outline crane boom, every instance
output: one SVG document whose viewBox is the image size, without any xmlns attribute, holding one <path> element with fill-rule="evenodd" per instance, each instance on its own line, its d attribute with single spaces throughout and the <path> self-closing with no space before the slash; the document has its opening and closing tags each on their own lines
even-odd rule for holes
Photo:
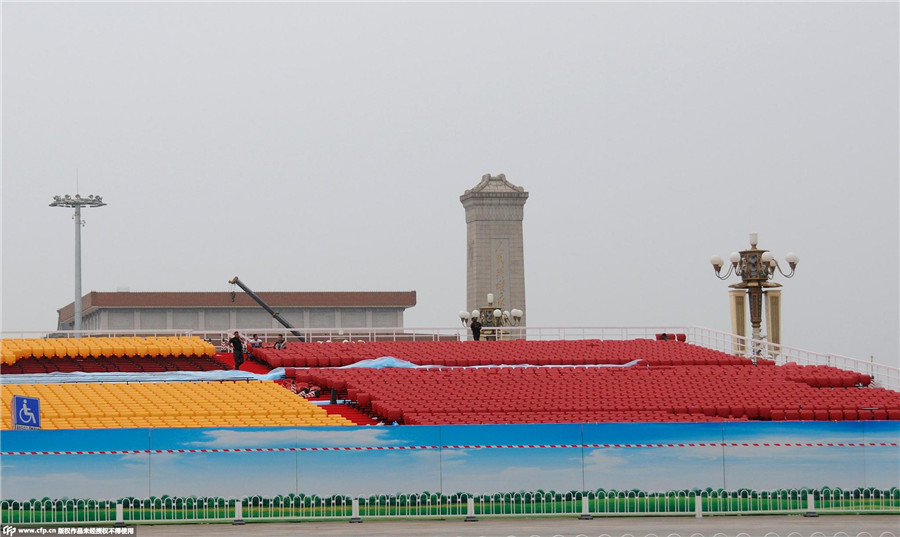
<svg viewBox="0 0 900 537">
<path fill-rule="evenodd" d="M 302 341 L 306 341 L 303 335 L 283 319 L 281 318 L 279 313 L 275 311 L 269 306 L 255 293 L 250 289 L 236 276 L 228 282 L 231 284 L 237 285 L 264 309 L 274 317 L 278 322 L 291 331 L 291 333 Z"/>
</svg>

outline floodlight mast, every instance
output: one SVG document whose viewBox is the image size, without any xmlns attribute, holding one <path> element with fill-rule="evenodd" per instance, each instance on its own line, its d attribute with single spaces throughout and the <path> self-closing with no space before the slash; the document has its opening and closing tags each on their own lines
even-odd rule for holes
<svg viewBox="0 0 900 537">
<path fill-rule="evenodd" d="M 61 196 L 54 196 L 49 206 L 56 207 L 74 208 L 75 234 L 75 289 L 73 329 L 76 333 L 76 337 L 80 337 L 79 333 L 82 328 L 82 302 L 81 279 L 81 228 L 85 223 L 81 218 L 81 208 L 100 207 L 105 206 L 101 196 L 89 195 L 86 199 L 77 194 L 73 197 L 69 195 Z"/>
</svg>

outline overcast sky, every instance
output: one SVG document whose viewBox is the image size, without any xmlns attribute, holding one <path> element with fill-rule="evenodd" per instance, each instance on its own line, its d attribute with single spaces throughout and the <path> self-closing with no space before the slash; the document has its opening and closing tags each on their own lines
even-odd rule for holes
<svg viewBox="0 0 900 537">
<path fill-rule="evenodd" d="M 746 248 L 751 230 L 780 260 L 791 250 L 801 256 L 797 276 L 783 282 L 783 343 L 900 366 L 898 134 L 899 3 L 437 4 L 175 3 L 18 4 L 2 3 L 2 330 L 55 329 L 57 309 L 73 301 L 73 211 L 47 207 L 55 194 L 78 192 L 102 195 L 108 206 L 83 212 L 83 291 L 228 291 L 235 274 L 256 291 L 416 290 L 419 303 L 405 314 L 407 327 L 453 327 L 466 301 L 466 228 L 459 196 L 486 173 L 501 174 L 530 193 L 524 217 L 527 314 L 532 326 L 606 326 L 693 325 L 729 331 L 728 284 L 715 279 L 708 257 Z"/>
</svg>

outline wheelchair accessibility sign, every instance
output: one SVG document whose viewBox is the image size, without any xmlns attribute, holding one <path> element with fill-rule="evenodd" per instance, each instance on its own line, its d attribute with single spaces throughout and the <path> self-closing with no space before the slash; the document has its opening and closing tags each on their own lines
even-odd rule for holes
<svg viewBox="0 0 900 537">
<path fill-rule="evenodd" d="M 40 409 L 40 399 L 21 396 L 13 396 L 11 409 L 13 429 L 31 429 L 36 430 L 41 428 Z"/>
</svg>

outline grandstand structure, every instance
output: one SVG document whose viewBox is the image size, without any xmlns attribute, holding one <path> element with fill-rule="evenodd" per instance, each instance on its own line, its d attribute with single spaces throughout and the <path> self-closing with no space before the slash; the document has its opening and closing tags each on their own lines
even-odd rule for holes
<svg viewBox="0 0 900 537">
<path fill-rule="evenodd" d="M 511 328 L 493 341 L 466 341 L 465 329 L 310 331 L 277 350 L 271 342 L 287 330 L 261 331 L 265 342 L 235 371 L 231 355 L 207 341 L 214 333 L 171 333 L 20 335 L 0 340 L 0 403 L 13 410 L 15 396 L 40 399 L 40 431 L 18 430 L 11 412 L 0 412 L 4 464 L 0 515 L 4 524 L 99 524 L 321 520 L 502 516 L 577 516 L 757 514 L 900 512 L 900 490 L 895 481 L 900 420 L 900 370 L 838 356 L 743 341 L 730 334 L 692 327 L 616 327 L 592 329 Z M 537 486 L 518 468 L 536 466 L 545 475 Z M 741 356 L 734 349 L 762 349 L 764 356 Z M 52 478 L 56 474 L 85 476 L 60 483 Z M 617 471 L 595 462 L 615 459 Z M 746 470 L 747 459 L 768 461 Z M 751 490 L 733 481 L 762 483 Z M 797 456 L 806 461 L 796 476 Z"/>
<path fill-rule="evenodd" d="M 410 341 L 399 331 L 392 342 L 385 333 L 349 334 L 356 337 L 313 343 L 291 341 L 284 350 L 265 345 L 251 350 L 253 358 L 244 367 L 244 372 L 275 373 L 269 378 L 222 376 L 234 367 L 230 356 L 196 334 L 66 338 L 3 338 L 0 365 L 3 404 L 8 407 L 14 394 L 42 399 L 45 429 L 173 427 L 344 426 L 384 423 L 415 425 L 530 423 L 771 421 L 859 421 L 900 420 L 900 395 L 897 371 L 827 355 L 815 355 L 780 346 L 777 360 L 757 360 L 716 349 L 710 342 L 733 342 L 733 336 L 695 329 L 672 333 L 642 331 L 637 338 L 633 329 L 608 329 L 599 337 L 572 338 L 568 332 L 553 337 L 544 331 L 499 341 L 465 341 L 436 331 L 428 340 Z M 371 363 L 387 356 L 398 360 L 402 367 L 376 368 Z M 187 379 L 165 377 L 165 373 L 191 371 L 211 376 Z M 320 393 L 318 405 L 297 394 L 305 389 Z M 9 412 L 2 413 L 2 429 L 12 428 Z M 106 377 L 115 373 L 131 374 L 126 380 Z"/>
<path fill-rule="evenodd" d="M 333 390 L 365 411 L 391 422 L 434 425 L 451 424 L 624 422 L 690 422 L 736 420 L 795 421 L 900 420 L 900 393 L 871 385 L 872 376 L 828 366 L 800 366 L 793 363 L 777 368 L 773 361 L 754 361 L 679 341 L 674 333 L 670 339 L 618 341 L 582 340 L 578 341 L 378 342 L 315 347 L 299 346 L 259 353 L 268 363 L 285 367 L 286 376 L 303 386 L 311 384 Z M 371 370 L 346 366 L 387 355 L 430 367 Z"/>
<path fill-rule="evenodd" d="M 13 395 L 41 398 L 44 402 L 42 428 L 50 430 L 67 429 L 86 429 L 207 427 L 212 424 L 225 427 L 341 426 L 354 424 L 340 415 L 328 415 L 325 410 L 271 382 L 206 382 L 199 382 L 23 384 L 4 390 L 3 401 L 7 407 Z M 11 429 L 10 416 L 4 413 L 2 420 L 4 429 Z"/>
</svg>

